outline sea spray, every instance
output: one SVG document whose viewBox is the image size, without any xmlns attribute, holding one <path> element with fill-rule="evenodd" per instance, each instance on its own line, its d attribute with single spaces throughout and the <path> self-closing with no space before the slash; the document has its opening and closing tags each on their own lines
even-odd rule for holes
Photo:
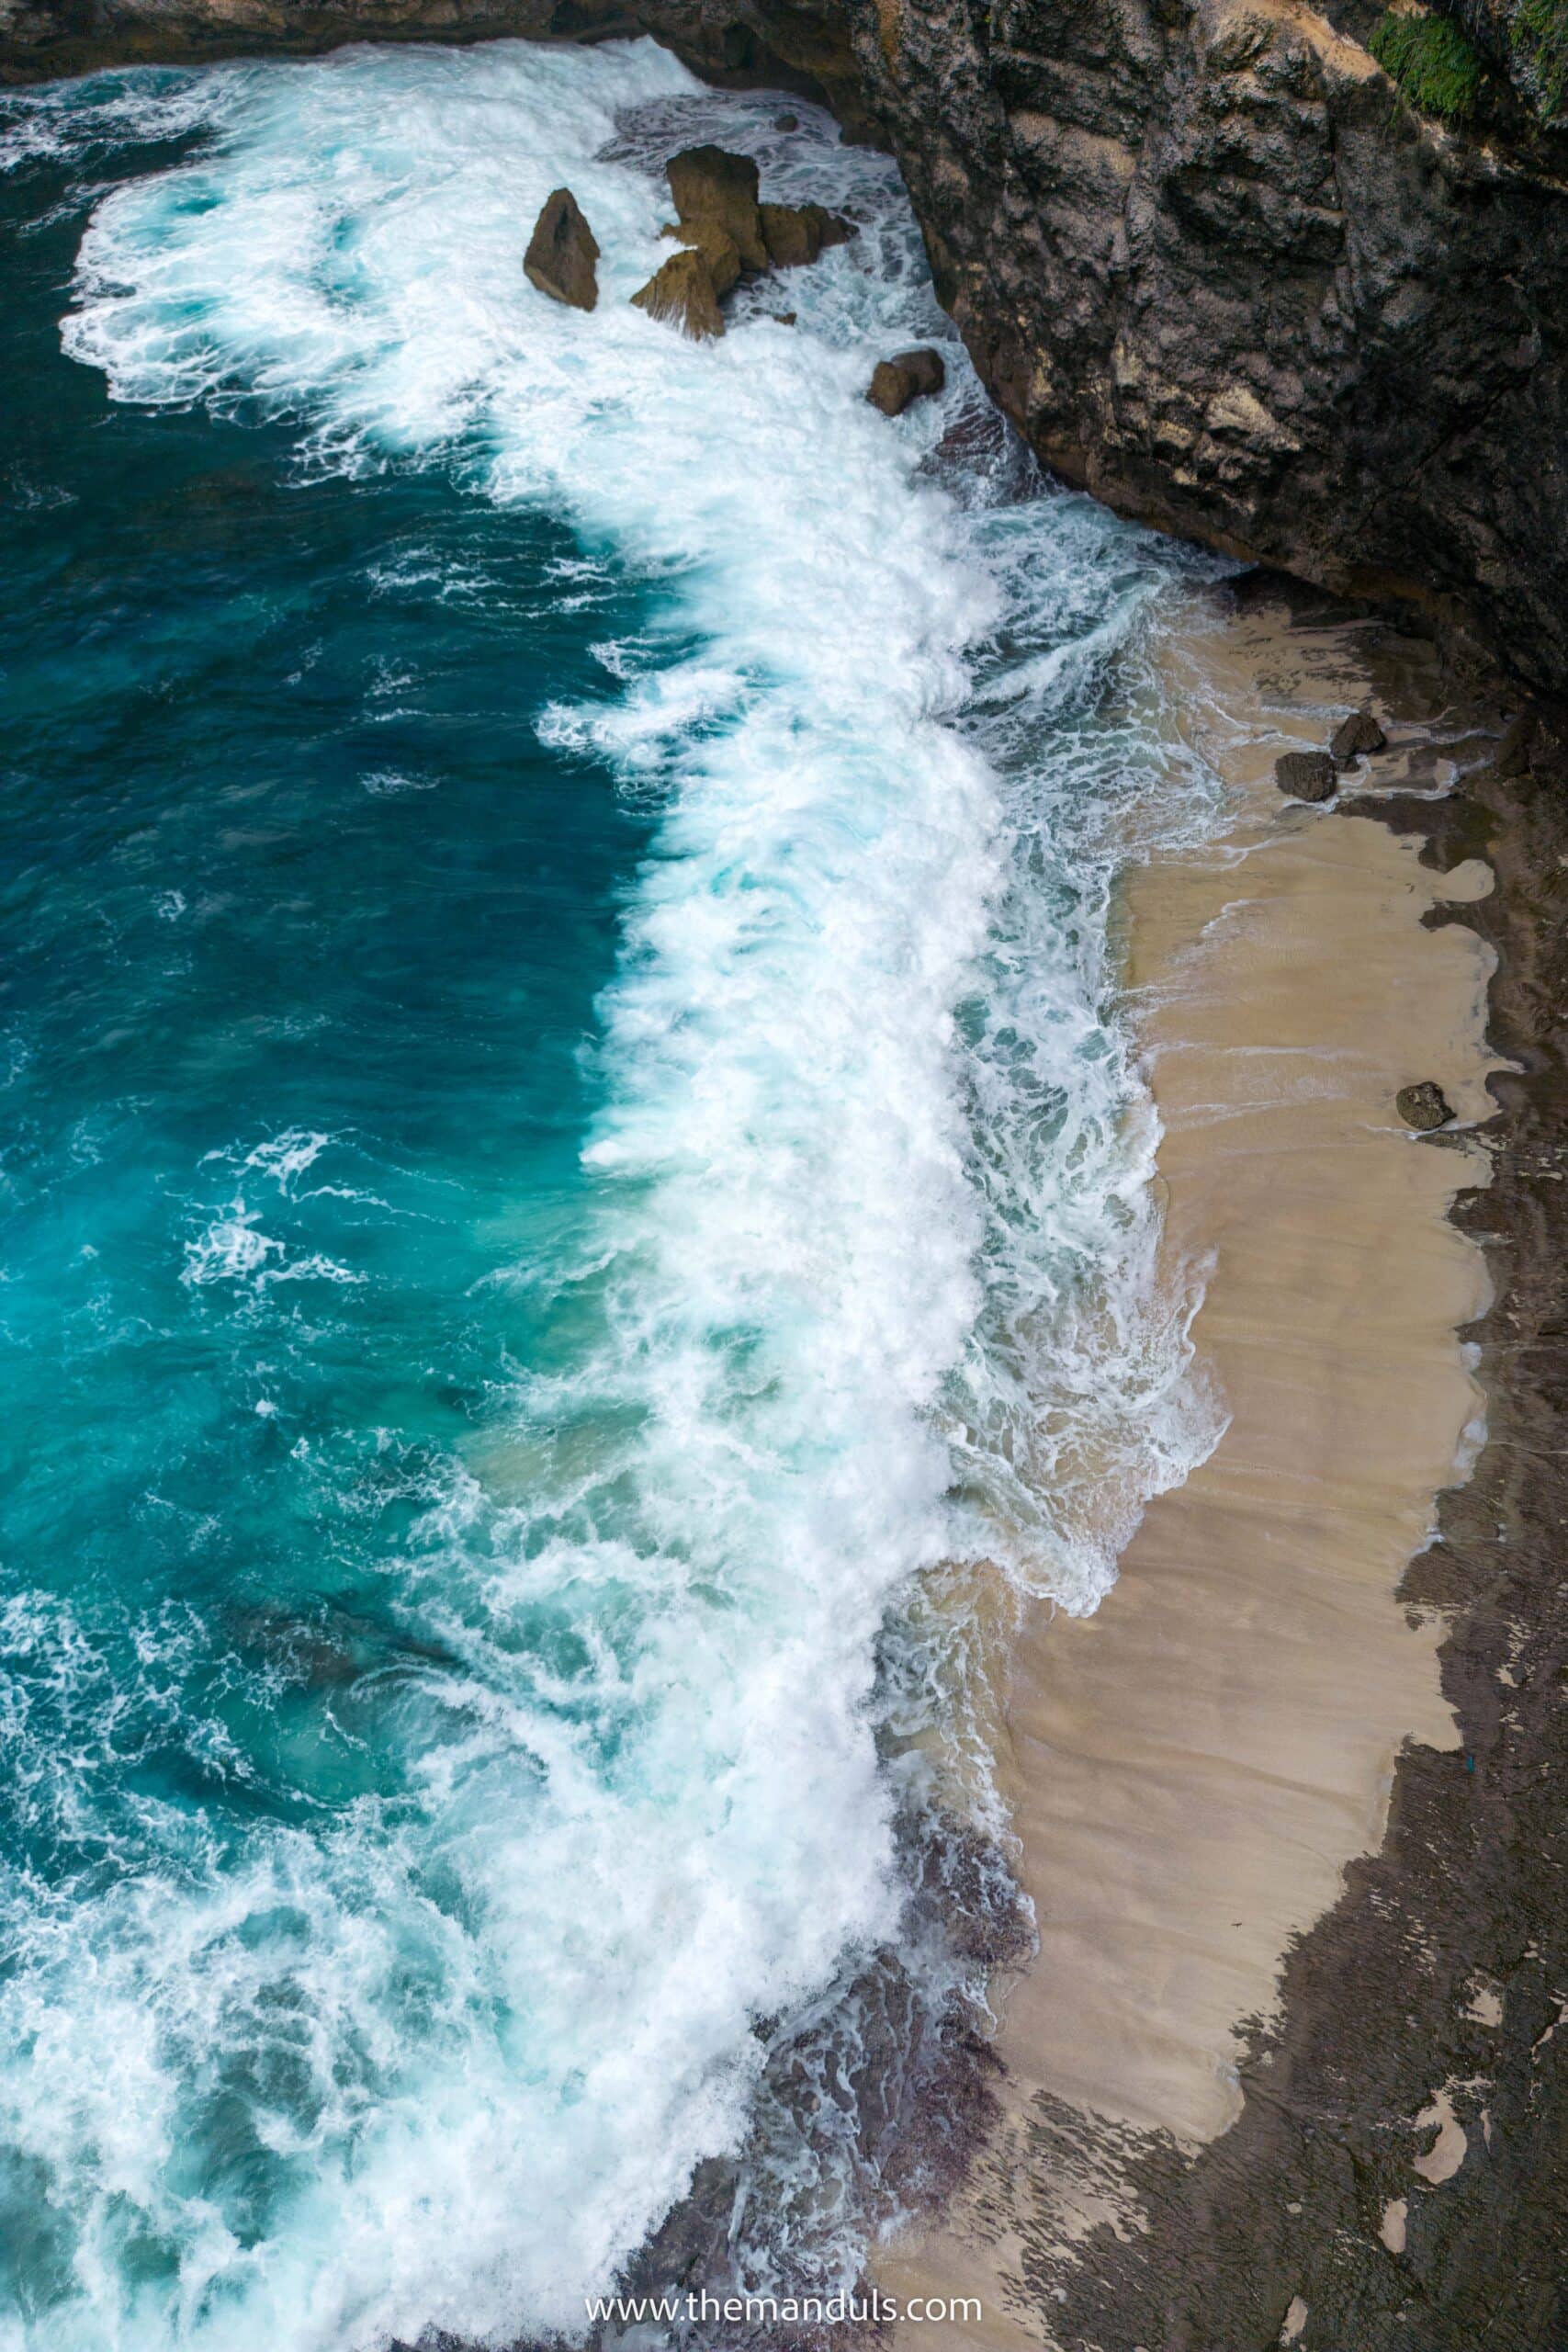
<svg viewBox="0 0 1568 2352">
<path fill-rule="evenodd" d="M 441 470 L 502 511 L 569 526 L 546 601 L 589 612 L 638 582 L 636 628 L 595 639 L 602 686 L 554 696 L 537 726 L 547 750 L 606 768 L 654 827 L 598 1013 L 581 1203 L 497 1272 L 529 1302 L 533 1342 L 464 1444 L 413 1450 L 383 1428 L 353 1433 L 355 1475 L 396 1506 L 375 1565 L 390 1627 L 168 1604 L 138 1621 L 136 1688 L 121 1691 L 97 1634 L 66 1604 L 17 1603 L 11 1656 L 58 1696 L 78 1751 L 129 1704 L 243 1785 L 255 1766 L 217 1711 L 194 1707 L 245 1644 L 290 1663 L 274 1687 L 291 1807 L 138 1805 L 115 1817 L 120 1859 L 53 1903 L 14 1886 L 17 1967 L 0 1996 L 0 2137 L 56 2215 L 59 2256 L 17 2302 L 35 2344 L 309 2352 L 444 2327 L 471 2341 L 567 2330 L 663 2222 L 747 2284 L 853 2279 L 868 2228 L 919 2188 L 897 2128 L 943 2080 L 942 2030 L 1015 1928 L 984 1837 L 1002 1828 L 965 1710 L 964 1620 L 931 1603 L 957 1567 L 995 1561 L 1018 1589 L 1091 1608 L 1145 1495 L 1179 1474 L 1213 1427 L 1186 1381 L 1185 1298 L 1154 1287 L 1153 1122 L 1115 1016 L 1106 917 L 1129 801 L 1194 822 L 1194 791 L 1108 684 L 1182 560 L 1038 482 L 984 413 L 954 345 L 949 394 L 890 427 L 862 398 L 874 358 L 943 327 L 894 173 L 812 115 L 785 137 L 766 100 L 715 97 L 649 44 L 579 52 L 504 44 L 112 81 L 22 105 L 34 152 L 104 134 L 204 138 L 186 160 L 105 195 L 85 235 L 64 345 L 128 401 L 288 427 L 300 481 Z M 214 1145 L 192 1192 L 178 1256 L 188 1310 L 275 1341 L 284 1306 L 352 1290 L 366 1267 L 315 1237 L 318 1194 L 399 1196 L 347 1124 Z M 790 328 L 768 284 L 743 292 L 721 345 L 692 347 L 628 305 L 660 255 L 663 157 L 708 135 L 758 153 L 769 193 L 846 209 L 858 237 L 789 280 Z M 560 312 L 522 278 L 521 241 L 545 193 L 571 184 L 604 249 L 596 313 Z M 286 1736 L 281 1708 L 298 1682 L 342 1688 L 345 1762 Z M 391 804 L 440 780 L 384 760 L 366 769 L 366 796 Z M 971 1828 L 952 1823 L 942 1750 L 965 1754 Z M 391 720 L 413 686 L 389 665 L 370 697 Z M 321 1441 L 323 1527 L 345 1501 Z M 419 561 L 378 573 L 373 596 L 419 577 Z"/>
</svg>

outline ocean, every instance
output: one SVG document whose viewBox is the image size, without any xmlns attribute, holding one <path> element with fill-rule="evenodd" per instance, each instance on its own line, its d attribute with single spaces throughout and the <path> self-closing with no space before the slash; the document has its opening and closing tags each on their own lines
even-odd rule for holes
<svg viewBox="0 0 1568 2352">
<path fill-rule="evenodd" d="M 1080 1613 L 1097 1605 L 1146 1498 L 1180 1478 L 1217 1430 L 1187 1339 L 1196 1283 L 1159 1269 L 1154 1119 L 1117 967 L 1116 889 L 1128 861 L 1214 823 L 1221 788 L 1165 721 L 1150 646 L 1218 569 L 1044 481 L 987 405 L 935 298 L 897 171 L 795 98 L 715 93 L 642 43 L 346 51 L 320 61 L 111 73 L 0 100 L 5 440 L 0 827 L 0 2347 L 22 2352 L 364 2352 L 434 2329 L 491 2346 L 582 2330 L 585 2298 L 668 2260 L 750 2288 L 852 2284 L 877 2233 L 942 2185 L 962 2052 L 986 2023 L 989 1965 L 1026 1936 L 987 1747 L 976 1585 Z M 628 303 L 662 255 L 666 157 L 705 138 L 757 156 L 766 196 L 843 208 L 858 233 L 814 266 L 740 289 L 723 341 L 694 345 Z M 604 248 L 595 312 L 563 311 L 528 286 L 521 254 L 544 196 L 570 184 Z M 890 424 L 863 398 L 874 361 L 917 340 L 941 344 L 948 389 Z"/>
</svg>

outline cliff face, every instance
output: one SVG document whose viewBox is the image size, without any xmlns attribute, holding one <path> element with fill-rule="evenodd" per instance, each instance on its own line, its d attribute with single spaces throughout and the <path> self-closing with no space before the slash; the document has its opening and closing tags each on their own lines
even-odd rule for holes
<svg viewBox="0 0 1568 2352">
<path fill-rule="evenodd" d="M 854 130 L 886 138 L 904 167 L 942 294 L 994 393 L 1053 469 L 1124 512 L 1345 593 L 1405 596 L 1429 612 L 1451 642 L 1468 639 L 1543 687 L 1568 685 L 1568 133 L 1519 101 L 1500 65 L 1462 130 L 1408 106 L 1370 52 L 1377 0 L 1328 0 L 1337 22 L 1293 0 L 0 0 L 0 74 L 32 78 L 106 59 L 320 46 L 352 37 L 600 36 L 647 28 L 710 73 L 818 86 Z M 1480 37 L 1505 0 L 1466 0 Z"/>
<path fill-rule="evenodd" d="M 882 0 L 874 37 L 857 43 L 926 226 L 939 280 L 988 382 L 1050 466 L 1115 506 L 1343 591 L 1407 595 L 1545 684 L 1568 673 L 1568 190 L 1534 145 L 1450 130 L 1409 110 L 1361 42 L 1296 0 Z"/>
</svg>

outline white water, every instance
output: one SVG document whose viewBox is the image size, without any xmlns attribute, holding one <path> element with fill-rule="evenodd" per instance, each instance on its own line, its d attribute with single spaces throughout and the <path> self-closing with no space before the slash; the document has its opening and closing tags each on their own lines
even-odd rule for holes
<svg viewBox="0 0 1568 2352">
<path fill-rule="evenodd" d="M 996 438 L 941 476 L 925 462 L 975 396 L 954 344 L 949 395 L 890 426 L 861 397 L 874 357 L 942 330 L 894 175 L 817 120 L 782 140 L 766 103 L 705 96 L 672 60 L 645 43 L 615 50 L 352 53 L 312 65 L 222 68 L 161 101 L 215 134 L 208 157 L 107 197 L 85 238 L 66 347 L 129 401 L 196 401 L 297 418 L 310 464 L 446 463 L 493 501 L 547 503 L 598 557 L 663 580 L 669 639 L 604 648 L 604 702 L 550 714 L 554 740 L 592 742 L 663 815 L 601 1019 L 610 1104 L 588 1155 L 602 1197 L 588 1260 L 524 1271 L 581 1298 L 581 1343 L 570 1372 L 522 1377 L 507 1430 L 437 1501 L 402 1574 L 465 1678 L 406 1687 L 397 1736 L 423 1770 L 418 1804 L 259 1838 L 247 1865 L 114 1888 L 7 1995 L 4 2136 L 74 2187 L 79 2291 L 32 2341 L 55 2352 L 349 2352 L 435 2323 L 499 2344 L 522 2329 L 571 2328 L 708 2156 L 740 2144 L 765 2055 L 756 2021 L 801 2010 L 900 1925 L 876 1643 L 923 1568 L 984 1555 L 1075 1610 L 1095 1604 L 1144 1498 L 1202 1449 L 1211 1426 L 1186 1390 L 1182 1306 L 1153 1306 L 1152 1124 L 1111 1007 L 1105 928 L 1119 806 L 1153 785 L 1153 751 L 1096 707 L 1096 683 L 1178 567 L 1078 500 L 1009 497 L 1010 459 Z M 852 203 L 866 220 L 856 243 L 742 300 L 722 344 L 693 346 L 627 303 L 662 256 L 663 155 L 712 134 L 762 155 L 766 193 Z M 300 2183 L 257 2243 L 243 2245 L 179 2163 L 184 2100 L 282 1984 L 308 2023 L 297 2054 L 310 2093 L 265 2118 Z M 587 317 L 548 304 L 522 278 L 521 243 L 545 194 L 569 182 L 602 244 L 600 308 Z M 286 1278 L 280 1246 L 240 1203 L 191 1244 L 190 1282 Z M 811 2204 L 815 2265 L 853 2269 L 831 2182 L 776 2178 L 763 2193 Z M 141 2226 L 183 2248 L 177 2290 L 127 2258 Z M 544 1608 L 561 1639 L 530 1646 L 519 1629 Z"/>
</svg>

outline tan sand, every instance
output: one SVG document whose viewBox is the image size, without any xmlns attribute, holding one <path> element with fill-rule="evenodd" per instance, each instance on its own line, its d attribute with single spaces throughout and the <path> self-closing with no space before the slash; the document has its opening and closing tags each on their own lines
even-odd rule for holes
<svg viewBox="0 0 1568 2352">
<path fill-rule="evenodd" d="M 1395 1089 L 1434 1076 L 1464 1120 L 1487 1115 L 1483 1019 L 1491 954 L 1465 928 L 1422 928 L 1426 910 L 1489 887 L 1484 866 L 1439 876 L 1420 865 L 1416 846 L 1371 818 L 1285 804 L 1271 782 L 1278 751 L 1324 742 L 1325 717 L 1364 700 L 1367 678 L 1352 630 L 1286 631 L 1278 614 L 1222 623 L 1213 607 L 1161 656 L 1182 725 L 1241 797 L 1224 842 L 1144 865 L 1128 888 L 1126 969 L 1161 1122 L 1168 1269 L 1212 1261 L 1193 1338 L 1231 1416 L 1218 1447 L 1180 1488 L 1153 1502 L 1099 1611 L 1079 1622 L 1041 1609 L 1026 1623 L 1005 1684 L 1005 1776 L 1039 1924 L 1039 1956 L 1001 2000 L 1005 2119 L 942 2230 L 892 2249 L 877 2267 L 885 2292 L 979 2296 L 984 2324 L 903 2330 L 908 2346 L 1048 2344 L 1047 2305 L 1031 2306 L 1016 2285 L 1019 2250 L 1065 2248 L 1098 2219 L 1138 2227 L 1122 2185 L 1120 2151 L 1151 2132 L 1196 2147 L 1235 2119 L 1239 2022 L 1271 2009 L 1285 1946 L 1333 1902 L 1347 1861 L 1381 1843 L 1395 1757 L 1405 1739 L 1455 1745 L 1434 1657 L 1443 1626 L 1400 1608 L 1393 1594 L 1481 1410 L 1456 1333 L 1487 1296 L 1481 1254 L 1445 1218 L 1455 1190 L 1485 1180 L 1484 1150 L 1416 1142 L 1393 1114 Z M 1412 729 L 1384 718 L 1396 748 L 1366 774 L 1380 786 L 1435 764 Z M 1054 2101 L 1087 2119 L 1072 2156 L 1030 2130 Z"/>
</svg>

